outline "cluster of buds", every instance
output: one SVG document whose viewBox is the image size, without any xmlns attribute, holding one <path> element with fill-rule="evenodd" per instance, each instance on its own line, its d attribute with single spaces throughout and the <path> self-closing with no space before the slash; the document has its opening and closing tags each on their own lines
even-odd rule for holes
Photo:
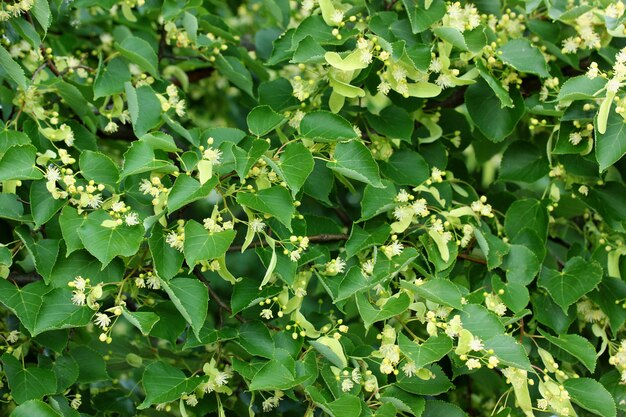
<svg viewBox="0 0 626 417">
<path fill-rule="evenodd" d="M 158 98 L 161 104 L 161 108 L 163 112 L 167 112 L 171 109 L 174 109 L 176 113 L 179 117 L 183 117 L 185 114 L 185 100 L 179 98 L 178 93 L 178 88 L 173 84 L 169 84 L 166 89 L 166 93 L 167 97 L 162 94 L 157 94 L 157 98 Z"/>
<path fill-rule="evenodd" d="M 290 249 L 286 247 L 283 251 L 284 255 L 288 255 L 292 262 L 297 262 L 301 257 L 304 251 L 308 248 L 309 244 L 309 238 L 305 236 L 299 236 L 291 235 L 289 241 Z M 338 258 L 340 262 L 339 267 L 343 268 L 341 265 L 342 259 Z"/>
</svg>

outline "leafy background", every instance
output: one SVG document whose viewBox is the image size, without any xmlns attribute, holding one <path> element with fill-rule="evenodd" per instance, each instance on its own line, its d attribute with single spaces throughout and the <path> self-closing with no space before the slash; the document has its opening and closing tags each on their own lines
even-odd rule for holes
<svg viewBox="0 0 626 417">
<path fill-rule="evenodd" d="M 626 80 L 625 7 L 622 1 L 502 0 L 454 3 L 441 0 L 276 0 L 242 1 L 182 0 L 20 0 L 0 4 L 0 120 L 0 243 L 0 414 L 14 417 L 268 415 L 301 416 L 618 416 L 626 411 L 626 344 L 622 339 L 626 315 L 625 250 L 626 189 L 624 182 L 626 143 L 622 82 Z"/>
</svg>

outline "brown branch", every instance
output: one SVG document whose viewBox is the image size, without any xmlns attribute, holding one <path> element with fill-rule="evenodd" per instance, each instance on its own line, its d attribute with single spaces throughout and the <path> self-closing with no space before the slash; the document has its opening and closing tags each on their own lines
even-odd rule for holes
<svg viewBox="0 0 626 417">
<path fill-rule="evenodd" d="M 321 243 L 342 241 L 346 240 L 350 237 L 345 234 L 321 234 L 319 235 L 309 236 L 309 243 Z M 250 244 L 247 248 L 253 248 L 263 246 L 265 242 L 261 241 L 255 241 Z M 243 245 L 233 245 L 227 250 L 230 252 L 241 251 Z"/>
<path fill-rule="evenodd" d="M 208 290 L 212 300 L 214 300 L 219 306 L 221 308 L 231 315 L 231 317 L 233 316 L 231 308 L 224 302 L 210 285 L 207 279 L 203 276 L 201 272 L 194 268 L 193 272 L 196 277 L 202 282 L 204 283 Z M 247 321 L 240 315 L 235 313 L 234 317 L 239 321 L 243 323 Z"/>
<path fill-rule="evenodd" d="M 34 273 L 25 273 L 21 274 L 15 273 L 10 273 L 7 279 L 11 281 L 17 285 L 17 286 L 22 287 L 28 284 L 41 280 L 43 278 L 39 274 L 32 272 Z"/>
<path fill-rule="evenodd" d="M 457 255 L 457 259 L 461 259 L 480 264 L 485 265 L 487 265 L 487 261 L 486 260 L 474 257 L 471 256 L 466 254 L 461 253 Z"/>
</svg>

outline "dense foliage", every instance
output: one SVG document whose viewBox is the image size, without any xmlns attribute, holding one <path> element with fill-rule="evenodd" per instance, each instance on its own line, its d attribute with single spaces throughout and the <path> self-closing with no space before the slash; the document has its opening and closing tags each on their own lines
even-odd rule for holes
<svg viewBox="0 0 626 417">
<path fill-rule="evenodd" d="M 474 3 L 437 0 L 25 0 L 0 2 L 0 120 L 0 415 L 16 417 L 268 415 L 353 417 L 380 416 L 618 416 L 626 411 L 626 282 L 626 187 L 624 183 L 626 143 L 626 14 L 622 0 L 478 0 Z"/>
</svg>

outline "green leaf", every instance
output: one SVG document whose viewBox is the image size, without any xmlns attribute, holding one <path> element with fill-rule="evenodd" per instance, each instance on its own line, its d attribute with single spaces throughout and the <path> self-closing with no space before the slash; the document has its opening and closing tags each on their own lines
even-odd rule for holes
<svg viewBox="0 0 626 417">
<path fill-rule="evenodd" d="M 23 403 L 14 409 L 11 413 L 9 417 L 31 417 L 35 416 L 40 417 L 64 417 L 60 413 L 51 408 L 49 405 L 38 399 L 32 399 L 34 400 L 29 400 Z"/>
<path fill-rule="evenodd" d="M 568 260 L 561 272 L 545 267 L 542 270 L 538 280 L 538 286 L 546 289 L 557 304 L 566 312 L 569 306 L 577 301 L 584 295 L 596 287 L 602 279 L 603 274 L 603 270 L 600 264 L 595 261 L 587 261 L 580 257 L 576 256 Z"/>
<path fill-rule="evenodd" d="M 31 217 L 28 215 L 24 215 L 24 207 L 20 200 L 16 194 L 0 193 L 0 206 L 3 210 L 0 210 L 0 218 L 1 218 L 19 221 L 30 221 Z"/>
<path fill-rule="evenodd" d="M 239 336 L 237 340 L 240 345 L 251 355 L 259 356 L 270 359 L 274 357 L 274 342 L 268 329 L 265 324 L 258 321 L 252 321 L 242 324 L 239 328 Z"/>
<path fill-rule="evenodd" d="M 161 116 L 162 110 L 160 102 L 152 88 L 146 85 L 143 85 L 135 89 L 130 82 L 126 82 L 125 87 L 128 109 L 133 127 L 135 133 L 137 137 L 141 137 L 161 122 Z M 134 142 L 133 146 L 139 143 L 144 144 L 143 142 Z"/>
<path fill-rule="evenodd" d="M 29 284 L 20 289 L 6 280 L 0 280 L 0 302 L 13 312 L 33 337 L 45 331 L 73 327 L 79 327 L 88 324 L 93 314 L 92 310 L 85 306 L 79 307 L 71 303 L 71 292 L 68 287 L 55 289 L 47 286 L 41 281 Z"/>
<path fill-rule="evenodd" d="M 43 239 L 36 241 L 32 237 L 29 229 L 23 225 L 15 229 L 15 233 L 20 239 L 22 241 L 33 258 L 37 272 L 43 277 L 47 285 L 50 281 L 50 275 L 56 262 L 59 251 L 60 241 L 56 239 Z"/>
<path fill-rule="evenodd" d="M 17 404 L 23 403 L 29 400 L 35 400 L 56 392 L 57 383 L 55 374 L 52 370 L 40 368 L 35 366 L 31 367 L 23 367 L 21 363 L 11 354 L 6 353 L 0 357 L 4 367 L 4 371 L 6 375 L 12 395 Z"/>
<path fill-rule="evenodd" d="M 185 224 L 185 229 L 184 254 L 188 265 L 192 268 L 198 261 L 205 260 L 211 260 L 219 258 L 225 254 L 235 237 L 236 233 L 234 230 L 229 230 L 211 233 L 205 229 L 202 225 L 195 221 L 191 220 Z"/>
<path fill-rule="evenodd" d="M 497 291 L 504 304 L 515 313 L 519 313 L 526 308 L 530 300 L 529 292 L 526 286 L 518 282 L 510 282 L 503 283 L 495 273 L 491 278 L 491 284 L 494 291 Z"/>
<path fill-rule="evenodd" d="M 142 403 L 136 408 L 141 409 L 145 409 L 154 404 L 165 403 L 176 400 L 186 393 L 190 393 L 202 382 L 202 378 L 198 376 L 188 378 L 179 369 L 160 361 L 158 361 L 147 366 L 143 374 L 142 381 L 146 397 Z"/>
<path fill-rule="evenodd" d="M 418 296 L 435 303 L 444 305 L 461 310 L 463 307 L 462 299 L 467 293 L 466 289 L 446 279 L 431 279 L 420 285 L 414 285 L 406 283 L 410 285 L 410 289 Z"/>
<path fill-rule="evenodd" d="M 496 315 L 480 305 L 476 304 L 467 304 L 460 313 L 462 323 L 464 328 L 470 331 L 474 335 L 479 337 L 484 340 L 487 340 L 505 333 L 505 328 Z"/>
<path fill-rule="evenodd" d="M 102 264 L 102 269 L 108 265 L 112 259 L 121 256 L 129 257 L 137 253 L 144 237 L 144 230 L 141 225 L 129 226 L 123 224 L 113 228 L 106 227 L 102 225 L 103 222 L 112 219 L 106 212 L 99 210 L 90 213 L 78 229 L 78 234 L 86 250 L 98 259 Z"/>
<path fill-rule="evenodd" d="M 492 142 L 501 142 L 514 131 L 515 127 L 525 112 L 525 104 L 518 90 L 514 88 L 511 89 L 510 94 L 514 104 L 513 108 L 502 108 L 500 99 L 484 79 L 479 79 L 476 83 L 469 86 L 466 91 L 465 96 L 465 101 L 469 115 L 480 131 Z"/>
<path fill-rule="evenodd" d="M 200 330 L 204 324 L 207 315 L 209 298 L 207 287 L 197 279 L 193 278 L 175 278 L 169 281 L 161 281 L 161 284 L 171 300 L 184 318 L 191 326 L 196 336 L 199 337 Z"/>
<path fill-rule="evenodd" d="M 424 411 L 425 407 L 425 400 L 421 397 L 412 395 L 404 391 L 403 391 L 392 385 L 382 392 L 380 400 L 384 403 L 391 403 L 400 411 L 411 414 L 416 417 L 420 417 Z"/>
<path fill-rule="evenodd" d="M 66 201 L 62 199 L 54 199 L 52 195 L 43 181 L 37 181 L 32 184 L 30 190 L 31 213 L 35 224 L 35 228 L 39 228 L 50 220 L 66 203 Z"/>
<path fill-rule="evenodd" d="M 596 121 L 596 129 L 595 133 L 596 143 L 595 149 L 596 159 L 598 161 L 600 172 L 604 171 L 622 158 L 626 153 L 626 125 L 622 116 L 615 112 L 609 112 L 606 129 L 602 134 L 597 126 L 597 118 Z"/>
<path fill-rule="evenodd" d="M 418 186 L 426 181 L 430 176 L 430 169 L 425 159 L 418 153 L 408 149 L 395 151 L 388 161 L 383 161 L 379 162 L 382 171 L 385 176 L 399 185 L 405 185 Z"/>
<path fill-rule="evenodd" d="M 155 78 L 159 79 L 160 77 L 158 69 L 158 59 L 156 53 L 149 43 L 142 39 L 134 36 L 128 36 L 120 43 L 115 43 L 115 47 L 123 57 L 130 61 L 149 73 Z"/>
<path fill-rule="evenodd" d="M 300 132 L 303 137 L 314 140 L 318 142 L 333 142 L 341 140 L 356 139 L 357 135 L 351 125 L 347 120 L 340 116 L 327 111 L 318 110 L 308 113 L 304 116 L 300 124 Z"/>
<path fill-rule="evenodd" d="M 617 414 L 614 398 L 605 387 L 596 380 L 589 378 L 571 378 L 564 381 L 563 385 L 568 392 L 573 402 L 583 408 L 597 415 L 604 417 L 615 417 Z"/>
<path fill-rule="evenodd" d="M 124 165 L 121 174 L 120 179 L 123 179 L 128 176 L 145 172 L 157 171 L 168 172 L 174 172 L 177 168 L 168 161 L 156 159 L 155 154 L 152 148 L 148 143 L 141 141 L 135 141 L 124 155 Z"/>
<path fill-rule="evenodd" d="M 550 168 L 548 160 L 546 156 L 545 149 L 540 149 L 524 141 L 517 141 L 510 145 L 504 153 L 500 169 L 499 179 L 507 181 L 516 181 L 528 183 L 534 182 L 548 175 Z"/>
<path fill-rule="evenodd" d="M 179 152 L 180 150 L 177 146 L 172 136 L 166 133 L 159 131 L 151 132 L 144 135 L 139 139 L 149 144 L 154 150 L 162 150 L 168 152 Z"/>
<path fill-rule="evenodd" d="M 119 169 L 109 157 L 101 153 L 86 150 L 80 153 L 79 164 L 83 176 L 88 180 L 93 180 L 98 184 L 100 183 L 111 186 L 114 190 L 119 179 Z"/>
<path fill-rule="evenodd" d="M 270 360 L 255 374 L 249 386 L 250 390 L 285 390 L 295 386 L 294 374 L 288 369 L 278 360 Z"/>
<path fill-rule="evenodd" d="M 29 83 L 27 79 L 24 74 L 22 67 L 14 60 L 4 47 L 0 46 L 0 65 L 2 68 L 9 76 L 23 91 L 27 90 Z"/>
<path fill-rule="evenodd" d="M 596 365 L 596 352 L 592 344 L 588 340 L 581 336 L 576 334 L 562 334 L 557 337 L 555 337 L 539 329 L 539 331 L 549 342 L 572 355 L 582 363 L 590 372 L 594 372 Z"/>
<path fill-rule="evenodd" d="M 402 0 L 403 3 L 408 15 L 411 27 L 412 33 L 415 34 L 423 32 L 428 29 L 431 25 L 440 20 L 445 15 L 446 11 L 445 2 L 440 0 L 433 0 L 429 7 L 424 7 L 416 0 Z"/>
<path fill-rule="evenodd" d="M 515 239 L 516 236 L 526 228 L 535 231 L 540 238 L 545 241 L 548 229 L 548 214 L 541 202 L 535 199 L 530 198 L 514 201 L 506 212 L 504 223 L 504 227 L 507 234 L 510 239 Z"/>
<path fill-rule="evenodd" d="M 254 98 L 253 87 L 253 82 L 249 71 L 237 58 L 230 56 L 225 56 L 221 54 L 217 54 L 215 62 L 215 66 L 219 73 L 224 76 L 232 83 L 250 96 Z"/>
<path fill-rule="evenodd" d="M 335 338 L 328 336 L 323 336 L 315 340 L 309 341 L 310 344 L 328 360 L 334 365 L 339 368 L 342 369 L 346 368 L 348 363 L 341 343 Z"/>
<path fill-rule="evenodd" d="M 168 213 L 171 213 L 184 207 L 195 201 L 206 198 L 218 183 L 218 177 L 214 176 L 209 180 L 203 184 L 202 184 L 192 177 L 188 175 L 179 175 L 176 179 L 168 195 L 167 205 Z"/>
<path fill-rule="evenodd" d="M 550 76 L 545 58 L 539 49 L 533 46 L 529 40 L 524 38 L 520 38 L 511 40 L 498 49 L 496 56 L 502 61 L 521 72 L 535 74 L 543 78 Z"/>
<path fill-rule="evenodd" d="M 167 281 L 176 275 L 181 268 L 184 258 L 183 254 L 169 245 L 165 240 L 165 236 L 163 228 L 161 224 L 158 222 L 152 227 L 152 233 L 148 241 L 153 264 L 157 276 Z"/>
<path fill-rule="evenodd" d="M 309 149 L 299 142 L 293 142 L 286 146 L 280 157 L 280 167 L 287 183 L 292 192 L 292 196 L 295 196 L 302 187 L 313 170 L 314 166 L 314 160 Z"/>
<path fill-rule="evenodd" d="M 492 349 L 503 364 L 517 368 L 529 371 L 531 370 L 531 365 L 524 347 L 520 344 L 510 335 L 500 334 L 484 341 L 485 349 Z"/>
<path fill-rule="evenodd" d="M 31 12 L 35 18 L 39 23 L 43 29 L 45 34 L 50 26 L 52 20 L 50 7 L 47 0 L 35 0 L 34 4 L 31 10 Z"/>
<path fill-rule="evenodd" d="M 276 113 L 269 105 L 260 105 L 251 110 L 246 119 L 250 132 L 258 137 L 265 135 L 284 124 L 287 120 L 282 114 Z"/>
<path fill-rule="evenodd" d="M 366 113 L 366 118 L 369 124 L 378 132 L 382 135 L 386 136 L 391 139 L 401 139 L 410 143 L 414 128 L 414 121 L 407 111 L 400 107 L 392 105 L 383 109 L 378 116 L 370 113 Z"/>
<path fill-rule="evenodd" d="M 349 178 L 363 182 L 378 188 L 384 188 L 380 178 L 378 165 L 372 156 L 368 148 L 361 142 L 357 140 L 353 141 L 338 143 L 335 148 L 332 161 L 327 164 L 329 168 Z"/>
<path fill-rule="evenodd" d="M 81 216 L 75 208 L 67 204 L 61 211 L 61 215 L 59 215 L 59 224 L 65 245 L 66 250 L 65 255 L 67 257 L 76 250 L 85 248 L 78 234 L 78 230 L 85 219 L 85 217 Z"/>
<path fill-rule="evenodd" d="M 396 296 L 388 298 L 386 302 L 379 308 L 372 306 L 364 294 L 356 294 L 357 306 L 365 327 L 368 328 L 374 323 L 384 320 L 403 313 L 409 306 L 411 302 L 409 296 L 405 293 L 400 293 L 396 298 Z"/>
<path fill-rule="evenodd" d="M 538 258 L 532 251 L 525 246 L 514 244 L 509 246 L 509 252 L 505 257 L 503 261 L 502 268 L 506 271 L 506 275 L 508 282 L 526 285 L 530 284 L 538 273 L 541 266 Z"/>
<path fill-rule="evenodd" d="M 579 76 L 567 79 L 561 87 L 557 97 L 557 101 L 565 101 L 584 100 L 597 98 L 597 94 L 605 87 L 607 80 L 601 77 L 598 77 L 591 79 L 585 75 Z"/>
<path fill-rule="evenodd" d="M 398 336 L 398 344 L 402 353 L 415 363 L 415 365 L 418 369 L 430 364 L 438 361 L 450 352 L 453 346 L 452 340 L 446 335 L 431 336 L 422 344 L 412 341 L 401 332 Z"/>
<path fill-rule="evenodd" d="M 141 331 L 144 336 L 148 336 L 150 332 L 154 326 L 160 319 L 158 315 L 152 312 L 146 312 L 142 311 L 134 312 L 128 311 L 127 309 L 123 309 L 123 316 L 134 326 Z"/>
<path fill-rule="evenodd" d="M 481 60 L 478 60 L 476 64 L 479 71 L 480 75 L 487 83 L 491 88 L 500 101 L 502 108 L 507 107 L 514 107 L 514 103 L 510 96 L 508 91 L 503 87 L 501 81 L 492 74 L 487 68 Z"/>
<path fill-rule="evenodd" d="M 265 189 L 252 193 L 247 193 L 241 192 L 237 194 L 237 202 L 244 206 L 263 213 L 273 216 L 291 231 L 291 222 L 295 212 L 294 204 L 292 198 L 289 193 L 285 188 L 279 186 L 275 186 L 270 188 Z"/>
<path fill-rule="evenodd" d="M 395 200 L 397 193 L 395 185 L 390 181 L 386 180 L 382 180 L 383 188 L 376 188 L 370 185 L 366 185 L 361 202 L 361 221 L 370 219 L 380 214 L 391 210 L 396 207 L 397 203 Z"/>
<path fill-rule="evenodd" d="M 37 180 L 43 178 L 43 174 L 35 167 L 35 161 L 37 150 L 33 145 L 19 145 L 10 147 L 0 159 L 0 181 L 13 180 Z"/>
<path fill-rule="evenodd" d="M 333 401 L 328 403 L 327 406 L 331 411 L 335 417 L 356 417 L 361 415 L 362 405 L 362 401 L 357 396 L 351 395 L 343 395 L 337 399 Z"/>
<path fill-rule="evenodd" d="M 125 92 L 125 83 L 131 81 L 131 75 L 127 63 L 120 57 L 111 59 L 104 67 L 103 62 L 101 60 L 94 82 L 93 90 L 95 99 Z"/>
<path fill-rule="evenodd" d="M 460 408 L 456 405 L 451 403 L 438 400 L 427 400 L 425 409 L 424 413 L 421 417 L 467 417 L 467 414 Z"/>
<path fill-rule="evenodd" d="M 278 112 L 297 106 L 299 103 L 297 99 L 293 96 L 293 89 L 290 82 L 284 78 L 278 78 L 275 80 L 269 81 L 259 84 L 259 103 L 268 105 Z"/>
<path fill-rule="evenodd" d="M 396 385 L 403 390 L 412 394 L 425 395 L 438 395 L 448 391 L 455 386 L 450 381 L 439 365 L 435 364 L 431 364 L 424 368 L 431 372 L 433 376 L 429 380 L 424 380 L 416 376 L 408 377 L 401 371 Z"/>
</svg>

